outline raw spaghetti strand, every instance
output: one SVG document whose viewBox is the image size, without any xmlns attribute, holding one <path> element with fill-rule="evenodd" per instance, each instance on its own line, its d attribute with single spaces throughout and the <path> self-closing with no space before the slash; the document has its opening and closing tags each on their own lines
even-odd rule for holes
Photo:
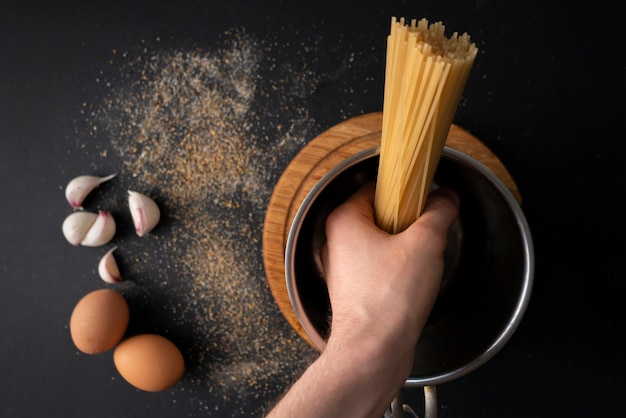
<svg viewBox="0 0 626 418">
<path fill-rule="evenodd" d="M 459 35 L 455 32 L 450 38 L 445 37 L 445 26 L 440 22 L 429 24 L 426 18 L 406 24 L 404 17 L 398 20 L 394 17 L 391 22 L 390 33 L 387 40 L 382 131 L 375 203 L 376 221 L 379 227 L 391 233 L 401 232 L 418 218 L 422 211 L 457 107 L 478 51 L 468 34 Z"/>
</svg>

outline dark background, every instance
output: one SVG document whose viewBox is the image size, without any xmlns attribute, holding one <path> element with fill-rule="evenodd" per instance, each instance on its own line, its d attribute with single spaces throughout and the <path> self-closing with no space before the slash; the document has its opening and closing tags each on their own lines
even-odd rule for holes
<svg viewBox="0 0 626 418">
<path fill-rule="evenodd" d="M 239 29 L 259 40 L 271 40 L 281 47 L 266 50 L 277 65 L 317 73 L 315 86 L 302 94 L 299 105 L 307 108 L 311 117 L 307 140 L 348 117 L 381 110 L 385 40 L 391 15 L 443 20 L 449 30 L 468 31 L 481 50 L 455 120 L 487 144 L 506 165 L 519 186 L 535 245 L 536 269 L 533 297 L 523 322 L 507 346 L 488 363 L 467 376 L 439 387 L 441 417 L 608 417 L 624 415 L 625 363 L 623 296 L 626 289 L 624 201 L 626 189 L 623 2 L 491 1 L 315 1 L 221 1 L 3 2 L 0 11 L 0 415 L 7 417 L 245 416 L 257 414 L 292 378 L 276 381 L 274 390 L 251 397 L 243 408 L 236 397 L 225 400 L 219 388 L 205 391 L 183 380 L 176 388 L 156 395 L 136 391 L 118 377 L 107 354 L 97 358 L 76 354 L 67 327 L 72 307 L 80 296 L 102 285 L 92 280 L 93 259 L 82 257 L 61 238 L 60 225 L 68 210 L 61 191 L 72 175 L 115 164 L 114 155 L 100 161 L 99 153 L 82 149 L 80 133 L 86 128 L 80 112 L 81 104 L 101 101 L 108 89 L 96 79 L 116 80 L 117 63 L 109 63 L 112 51 L 137 51 L 149 44 L 151 51 L 217 48 L 227 30 Z M 408 390 L 404 399 L 419 409 L 421 396 L 418 390 Z M 293 155 L 284 155 L 276 166 L 277 177 Z M 257 98 L 261 108 L 279 99 L 271 95 Z M 290 124 L 278 110 L 270 123 Z M 290 338 L 308 355 L 308 347 L 293 334 Z M 260 76 L 266 83 L 271 75 L 259 67 Z M 277 310 L 275 321 L 284 321 Z"/>
</svg>

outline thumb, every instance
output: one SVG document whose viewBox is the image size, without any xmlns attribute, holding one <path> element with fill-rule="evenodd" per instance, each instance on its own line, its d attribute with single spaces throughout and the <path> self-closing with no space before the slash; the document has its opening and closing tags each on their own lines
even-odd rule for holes
<svg viewBox="0 0 626 418">
<path fill-rule="evenodd" d="M 402 233 L 406 239 L 417 240 L 414 244 L 418 245 L 425 249 L 428 248 L 431 253 L 436 254 L 443 253 L 446 244 L 447 232 L 458 216 L 459 206 L 459 197 L 455 192 L 447 188 L 440 188 L 430 193 L 423 211 L 419 218 L 404 231 Z"/>
</svg>

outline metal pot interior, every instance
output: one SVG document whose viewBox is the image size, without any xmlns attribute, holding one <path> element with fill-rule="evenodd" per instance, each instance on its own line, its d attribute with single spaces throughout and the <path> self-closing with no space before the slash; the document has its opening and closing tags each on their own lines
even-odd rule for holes
<svg viewBox="0 0 626 418">
<path fill-rule="evenodd" d="M 530 232 L 520 207 L 514 197 L 491 171 L 475 160 L 453 149 L 445 148 L 435 175 L 434 187 L 444 186 L 455 190 L 459 195 L 461 203 L 458 219 L 449 231 L 442 285 L 435 305 L 416 347 L 413 368 L 406 382 L 406 387 L 439 384 L 459 377 L 475 369 L 492 357 L 508 340 L 521 320 L 530 296 L 534 263 Z M 289 294 L 294 310 L 304 329 L 318 349 L 322 349 L 328 336 L 332 314 L 325 282 L 319 267 L 318 250 L 324 239 L 324 223 L 328 214 L 365 183 L 375 181 L 378 164 L 378 149 L 371 149 L 352 158 L 329 173 L 311 190 L 297 213 L 288 238 L 286 256 L 286 277 Z"/>
</svg>

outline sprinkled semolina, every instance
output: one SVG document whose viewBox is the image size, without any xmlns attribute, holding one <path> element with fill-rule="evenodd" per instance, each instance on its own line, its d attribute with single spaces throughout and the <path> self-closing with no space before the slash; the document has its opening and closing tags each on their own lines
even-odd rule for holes
<svg viewBox="0 0 626 418">
<path fill-rule="evenodd" d="M 179 389 L 197 392 L 199 408 L 206 412 L 213 409 L 201 395 L 209 393 L 228 402 L 242 402 L 241 414 L 250 415 L 244 399 L 277 397 L 285 387 L 315 356 L 315 352 L 293 331 L 282 317 L 267 285 L 263 268 L 261 238 L 264 215 L 275 181 L 287 164 L 309 139 L 316 126 L 296 96 L 304 84 L 315 85 L 315 73 L 293 72 L 276 74 L 280 81 L 261 77 L 259 68 L 280 70 L 265 55 L 268 49 L 241 31 L 226 34 L 222 46 L 210 51 L 145 51 L 133 57 L 129 53 L 120 67 L 120 75 L 101 104 L 85 106 L 92 136 L 109 140 L 108 159 L 113 153 L 120 161 L 119 183 L 152 196 L 162 209 L 164 219 L 150 235 L 140 240 L 135 237 L 119 237 L 117 254 L 125 253 L 128 260 L 124 276 L 130 279 L 124 290 L 135 311 L 153 317 L 154 326 L 180 344 L 189 367 Z"/>
</svg>

